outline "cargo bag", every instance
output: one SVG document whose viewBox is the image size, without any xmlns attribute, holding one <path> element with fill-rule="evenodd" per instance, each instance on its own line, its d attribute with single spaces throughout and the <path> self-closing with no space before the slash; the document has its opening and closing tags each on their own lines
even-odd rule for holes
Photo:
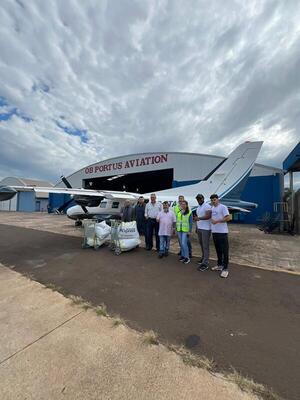
<svg viewBox="0 0 300 400">
<path fill-rule="evenodd" d="M 134 248 L 139 246 L 141 242 L 137 228 L 136 221 L 131 221 L 133 222 L 121 222 L 117 227 L 117 236 L 116 245 L 120 252 L 128 251 Z"/>
</svg>

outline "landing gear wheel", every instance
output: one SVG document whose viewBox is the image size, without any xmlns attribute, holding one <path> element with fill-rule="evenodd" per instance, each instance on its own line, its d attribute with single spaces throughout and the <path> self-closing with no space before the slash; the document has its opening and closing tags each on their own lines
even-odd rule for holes
<svg viewBox="0 0 300 400">
<path fill-rule="evenodd" d="M 115 249 L 115 255 L 119 256 L 121 253 L 121 249 L 117 247 Z"/>
<path fill-rule="evenodd" d="M 75 227 L 81 227 L 82 225 L 82 221 L 80 220 L 76 220 L 75 223 Z"/>
</svg>

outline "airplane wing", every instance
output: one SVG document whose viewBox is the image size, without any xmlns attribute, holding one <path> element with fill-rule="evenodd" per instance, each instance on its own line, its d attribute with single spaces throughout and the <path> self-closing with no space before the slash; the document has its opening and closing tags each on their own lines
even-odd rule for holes
<svg viewBox="0 0 300 400">
<path fill-rule="evenodd" d="M 68 188 L 49 188 L 37 187 L 33 187 L 33 190 L 38 193 L 42 192 L 55 193 L 60 193 L 74 195 L 79 195 L 97 197 L 97 196 L 102 197 L 109 199 L 118 199 L 122 200 L 123 199 L 134 200 L 139 198 L 140 194 L 133 193 L 129 192 L 113 191 L 87 189 L 81 188 L 82 189 Z"/>
<path fill-rule="evenodd" d="M 110 199 L 116 199 L 124 200 L 122 199 L 134 200 L 138 199 L 140 195 L 135 193 L 126 192 L 110 191 L 106 191 L 87 189 L 64 188 L 50 187 L 23 186 L 22 186 L 0 186 L 0 201 L 10 200 L 18 191 L 33 191 L 37 193 L 46 193 L 67 194 L 75 196 L 83 196 L 100 197 Z"/>
</svg>

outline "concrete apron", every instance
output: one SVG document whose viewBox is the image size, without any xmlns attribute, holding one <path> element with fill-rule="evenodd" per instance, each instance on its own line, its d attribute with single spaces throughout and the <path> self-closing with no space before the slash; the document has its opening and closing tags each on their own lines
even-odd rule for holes
<svg viewBox="0 0 300 400">
<path fill-rule="evenodd" d="M 110 319 L 98 316 L 92 311 L 85 311 L 60 294 L 44 287 L 1 265 L 0 266 L 0 385 L 1 399 L 111 399 L 167 399 L 190 400 L 197 399 L 248 400 L 256 398 L 239 390 L 237 386 L 219 377 L 213 376 L 206 371 L 185 365 L 177 355 L 169 351 L 162 345 L 156 346 L 144 345 L 140 334 L 124 326 L 113 327 Z"/>
</svg>

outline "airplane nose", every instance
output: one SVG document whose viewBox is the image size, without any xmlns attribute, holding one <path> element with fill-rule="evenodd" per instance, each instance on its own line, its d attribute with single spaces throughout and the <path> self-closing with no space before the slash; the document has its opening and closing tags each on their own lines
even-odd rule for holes
<svg viewBox="0 0 300 400">
<path fill-rule="evenodd" d="M 0 186 L 0 201 L 4 201 L 12 199 L 16 194 L 17 192 L 14 188 L 5 186 Z"/>
<path fill-rule="evenodd" d="M 76 220 L 78 216 L 78 214 L 82 214 L 82 210 L 81 207 L 76 205 L 77 206 L 73 206 L 67 209 L 67 215 L 70 219 L 74 219 Z"/>
</svg>

